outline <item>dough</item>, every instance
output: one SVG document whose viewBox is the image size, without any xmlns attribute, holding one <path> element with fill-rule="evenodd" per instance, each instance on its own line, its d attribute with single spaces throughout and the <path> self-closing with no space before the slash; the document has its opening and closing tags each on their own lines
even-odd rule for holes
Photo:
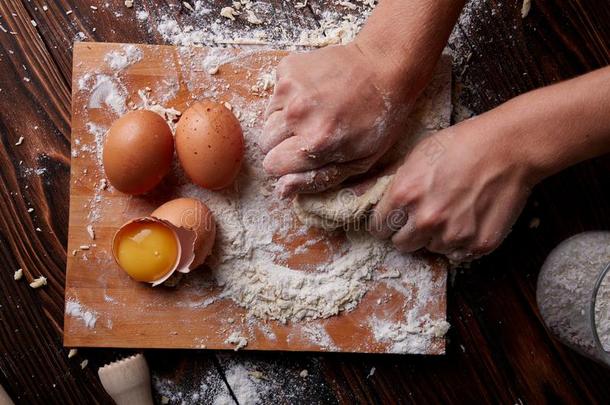
<svg viewBox="0 0 610 405">
<path fill-rule="evenodd" d="M 307 225 L 329 230 L 333 230 L 351 223 L 356 223 L 363 219 L 374 205 L 378 203 L 391 182 L 393 175 L 380 177 L 366 192 L 361 195 L 357 195 L 353 190 L 349 188 L 334 190 L 313 194 L 301 194 L 296 197 L 293 202 L 293 208 L 297 216 L 302 223 Z"/>
</svg>

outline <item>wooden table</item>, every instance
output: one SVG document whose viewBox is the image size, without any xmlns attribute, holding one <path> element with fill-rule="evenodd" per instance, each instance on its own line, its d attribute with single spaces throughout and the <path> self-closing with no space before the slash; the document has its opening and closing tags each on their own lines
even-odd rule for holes
<svg viewBox="0 0 610 405">
<path fill-rule="evenodd" d="M 571 168 L 538 186 L 510 236 L 498 251 L 467 268 L 452 272 L 448 300 L 450 328 L 448 355 L 437 358 L 411 356 L 317 355 L 278 353 L 218 353 L 206 351 L 147 351 L 146 355 L 156 379 L 171 378 L 177 391 L 189 392 L 202 381 L 220 383 L 219 390 L 226 390 L 225 375 L 236 363 L 260 371 L 267 377 L 263 402 L 294 403 L 557 403 L 610 403 L 610 371 L 562 346 L 545 331 L 535 304 L 536 275 L 546 255 L 560 241 L 583 230 L 610 229 L 610 160 L 608 156 Z M 0 4 L 0 29 L 0 316 L 0 383 L 16 402 L 32 404 L 110 403 L 97 378 L 97 367 L 131 351 L 83 350 L 69 360 L 61 341 L 68 214 L 70 155 L 70 87 L 72 43 L 78 32 L 95 41 L 164 43 L 155 29 L 124 22 L 112 12 L 135 13 L 125 8 L 122 0 L 90 2 L 3 0 Z M 534 0 L 530 15 L 521 20 L 521 0 L 488 1 L 472 5 L 471 16 L 460 25 L 462 40 L 452 43 L 458 48 L 455 72 L 465 85 L 460 98 L 474 111 L 481 112 L 527 90 L 573 76 L 610 63 L 610 9 L 604 1 L 567 0 L 560 2 Z M 328 6 L 311 0 L 308 7 L 296 13 L 292 5 L 273 1 L 278 18 L 294 20 L 294 27 L 315 26 L 320 17 L 315 12 Z M 189 11 L 177 1 L 158 3 L 147 0 L 136 0 L 137 9 L 147 9 L 153 17 L 173 11 L 178 22 Z M 37 290 L 13 279 L 13 271 L 22 267 L 28 277 L 47 276 L 49 285 Z M 211 20 L 227 2 L 215 2 Z M 529 227 L 533 218 L 541 219 L 538 228 Z M 310 373 L 306 379 L 298 375 L 304 368 Z M 80 364 L 85 358 L 90 363 L 82 370 Z M 23 135 L 23 145 L 14 146 Z M 213 398 L 198 398 L 207 403 Z"/>
</svg>

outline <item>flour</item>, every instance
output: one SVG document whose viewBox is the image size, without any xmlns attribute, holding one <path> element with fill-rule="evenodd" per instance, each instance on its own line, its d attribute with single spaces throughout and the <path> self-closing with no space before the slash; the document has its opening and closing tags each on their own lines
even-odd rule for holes
<svg viewBox="0 0 610 405">
<path fill-rule="evenodd" d="M 293 48 L 297 46 L 320 47 L 336 44 L 345 44 L 352 40 L 359 31 L 374 8 L 375 2 L 371 1 L 363 2 L 357 6 L 353 4 L 346 12 L 332 11 L 323 11 L 319 17 L 318 26 L 314 27 L 295 27 L 293 21 L 278 16 L 271 4 L 249 2 L 245 4 L 246 9 L 243 13 L 235 7 L 226 7 L 221 10 L 222 19 L 218 19 L 209 24 L 200 23 L 213 11 L 202 1 L 194 1 L 193 10 L 186 23 L 179 24 L 177 20 L 167 15 L 161 15 L 154 29 L 168 43 L 181 46 L 227 44 L 243 44 L 272 45 L 276 48 Z M 243 20 L 250 24 L 236 25 L 233 21 L 243 14 Z M 302 7 L 295 5 L 297 13 Z M 272 20 L 273 24 L 264 24 Z"/>
<path fill-rule="evenodd" d="M 126 111 L 126 91 L 118 79 L 112 77 L 104 74 L 99 74 L 92 77 L 90 76 L 82 81 L 79 80 L 79 90 L 90 90 L 91 94 L 89 98 L 88 108 L 103 108 L 105 105 L 111 108 L 117 115 L 123 115 Z M 87 82 L 95 79 L 91 87 L 89 87 Z"/>
<path fill-rule="evenodd" d="M 146 21 L 149 17 L 149 13 L 145 10 L 139 10 L 136 12 L 136 16 L 137 20 L 142 21 Z"/>
<path fill-rule="evenodd" d="M 242 348 L 246 347 L 249 341 L 238 332 L 233 332 L 225 341 L 225 343 L 231 344 L 235 346 L 234 350 L 237 351 Z"/>
<path fill-rule="evenodd" d="M 253 376 L 251 372 L 243 365 L 239 364 L 235 364 L 226 371 L 226 379 L 240 405 L 256 405 L 261 403 L 262 397 L 268 391 L 268 387 L 258 379 Z M 227 393 L 214 397 L 213 405 L 222 405 L 229 404 L 233 405 L 235 403 L 232 397 Z"/>
<path fill-rule="evenodd" d="M 151 368 L 152 374 L 152 384 L 156 393 L 161 399 L 162 404 L 165 397 L 166 403 L 184 405 L 203 403 L 210 403 L 211 398 L 225 397 L 231 400 L 231 396 L 224 382 L 220 377 L 213 366 L 203 372 L 196 373 L 186 376 L 182 379 L 180 387 L 174 382 L 175 374 L 171 372 L 171 379 L 166 378 L 156 374 L 155 368 Z M 235 405 L 234 401 L 228 403 Z"/>
<path fill-rule="evenodd" d="M 316 344 L 323 348 L 327 350 L 334 351 L 339 350 L 332 338 L 323 326 L 318 324 L 309 323 L 304 325 L 300 329 L 300 331 L 311 343 Z"/>
<path fill-rule="evenodd" d="M 563 242 L 548 257 L 540 273 L 536 292 L 538 305 L 542 316 L 549 329 L 567 344 L 594 358 L 600 359 L 600 351 L 593 338 L 592 332 L 593 328 L 590 311 L 592 294 L 595 283 L 602 271 L 610 262 L 610 232 L 587 232 L 573 237 Z M 602 283 L 597 295 L 594 315 L 600 340 L 605 350 L 610 352 L 610 273 L 608 273 Z"/>
<path fill-rule="evenodd" d="M 85 307 L 78 301 L 73 299 L 68 299 L 66 302 L 66 306 L 65 311 L 67 315 L 74 317 L 84 322 L 86 327 L 92 329 L 94 328 L 97 320 L 97 314 L 95 311 L 89 310 Z"/>
<path fill-rule="evenodd" d="M 109 67 L 116 71 L 122 70 L 131 65 L 141 60 L 143 55 L 141 50 L 137 46 L 133 45 L 124 45 L 121 51 L 111 51 L 106 55 L 105 60 Z"/>
</svg>

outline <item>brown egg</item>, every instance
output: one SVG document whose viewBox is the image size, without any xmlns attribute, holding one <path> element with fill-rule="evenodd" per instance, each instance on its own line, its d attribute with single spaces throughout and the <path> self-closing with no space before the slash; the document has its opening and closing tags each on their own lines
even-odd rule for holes
<svg viewBox="0 0 610 405">
<path fill-rule="evenodd" d="M 203 187 L 213 190 L 225 188 L 233 183 L 240 169 L 244 153 L 244 146 L 243 133 L 239 122 L 232 112 L 223 105 L 212 101 L 203 101 L 195 104 L 184 112 L 176 128 L 176 148 L 178 156 L 184 170 L 193 182 Z"/>
<path fill-rule="evenodd" d="M 173 138 L 170 128 L 163 118 L 154 112 L 145 110 L 129 112 L 113 123 L 106 136 L 103 152 L 103 164 L 107 179 L 117 190 L 129 194 L 141 194 L 152 190 L 170 170 L 174 149 Z"/>
<path fill-rule="evenodd" d="M 180 198 L 170 201 L 162 205 L 152 212 L 151 216 L 168 222 L 177 227 L 194 231 L 196 237 L 194 245 L 194 252 L 195 256 L 190 268 L 194 268 L 202 264 L 211 252 L 215 239 L 216 228 L 214 218 L 212 213 L 206 205 L 197 199 L 189 198 Z"/>
</svg>

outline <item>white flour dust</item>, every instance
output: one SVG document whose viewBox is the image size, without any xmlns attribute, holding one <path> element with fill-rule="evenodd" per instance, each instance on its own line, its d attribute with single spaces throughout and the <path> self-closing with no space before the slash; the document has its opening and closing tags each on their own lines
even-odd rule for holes
<svg viewBox="0 0 610 405">
<path fill-rule="evenodd" d="M 94 328 L 97 321 L 97 313 L 84 307 L 78 300 L 70 299 L 66 302 L 65 313 L 82 321 L 83 321 L 86 327 L 92 329 Z"/>
<path fill-rule="evenodd" d="M 112 51 L 106 55 L 105 60 L 109 66 L 111 68 L 115 70 L 121 70 L 141 60 L 142 58 L 142 52 L 137 46 L 133 45 L 124 45 L 122 50 Z"/>
<path fill-rule="evenodd" d="M 264 382 L 254 377 L 252 372 L 247 369 L 243 364 L 235 364 L 228 369 L 225 374 L 227 381 L 240 405 L 256 405 L 261 403 L 261 397 L 268 391 L 268 387 Z M 232 397 L 226 392 L 215 397 L 212 403 L 214 405 L 232 405 L 235 403 Z"/>
<path fill-rule="evenodd" d="M 215 368 L 211 367 L 202 373 L 194 373 L 193 375 L 187 376 L 182 380 L 180 386 L 175 383 L 175 373 L 171 373 L 171 379 L 156 375 L 153 368 L 152 384 L 156 393 L 160 396 L 160 403 L 177 404 L 182 404 L 186 405 L 190 404 L 209 403 L 212 398 L 216 398 L 225 397 L 231 400 L 231 396 L 224 382 L 217 373 Z M 228 402 L 234 405 L 234 402 Z"/>
<path fill-rule="evenodd" d="M 170 13 L 160 14 L 155 25 L 148 29 L 155 30 L 168 43 L 182 46 L 224 44 L 263 45 L 292 48 L 296 46 L 321 47 L 336 44 L 343 44 L 352 40 L 360 29 L 377 2 L 371 1 L 362 1 L 351 3 L 345 2 L 336 10 L 326 10 L 321 12 L 315 25 L 294 26 L 294 20 L 278 14 L 271 4 L 247 1 L 233 1 L 235 13 L 233 16 L 246 24 L 237 24 L 227 17 L 228 13 L 223 13 L 223 18 L 211 20 L 210 15 L 215 12 L 204 1 L 195 1 L 190 14 L 185 23 L 179 23 Z M 304 7 L 295 7 L 295 12 L 306 13 L 310 11 Z M 235 9 L 235 3 L 241 5 Z M 346 7 L 347 3 L 354 7 Z"/>
</svg>

